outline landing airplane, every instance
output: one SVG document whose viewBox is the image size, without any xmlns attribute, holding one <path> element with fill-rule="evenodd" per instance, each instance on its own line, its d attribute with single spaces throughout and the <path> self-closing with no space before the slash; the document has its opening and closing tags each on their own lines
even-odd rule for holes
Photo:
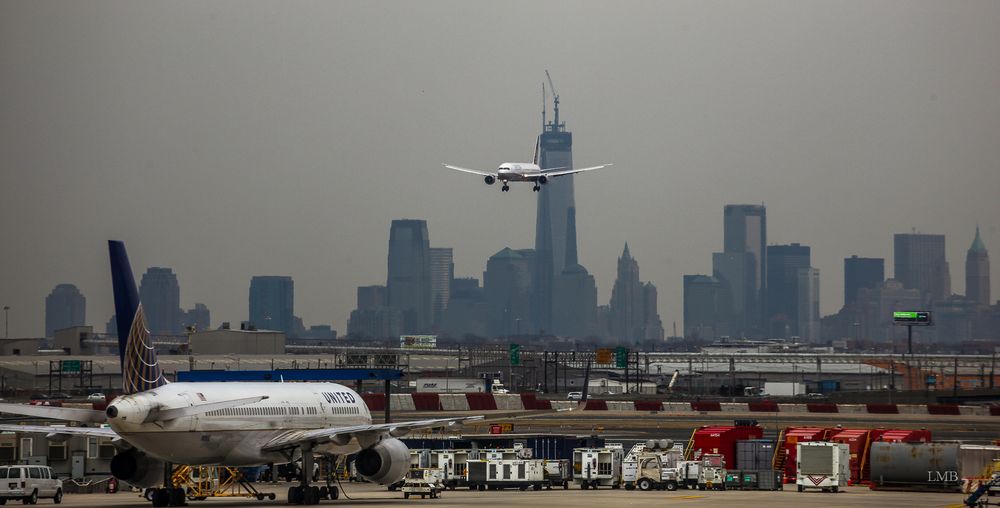
<svg viewBox="0 0 1000 508">
<path fill-rule="evenodd" d="M 290 462 L 302 457 L 301 483 L 288 489 L 289 504 L 318 504 L 323 496 L 334 500 L 339 494 L 337 488 L 310 486 L 315 453 L 336 456 L 355 453 L 358 474 L 374 483 L 389 484 L 403 478 L 409 466 L 409 450 L 399 438 L 414 430 L 452 427 L 472 420 L 482 420 L 482 416 L 433 419 L 396 423 L 372 424 L 370 411 L 358 392 L 337 383 L 196 382 L 168 382 L 159 366 L 123 242 L 109 241 L 109 246 L 124 394 L 112 400 L 105 412 L 96 410 L 0 403 L 0 412 L 106 426 L 54 427 L 0 424 L 0 430 L 45 433 L 52 439 L 73 435 L 111 438 L 119 451 L 109 465 L 114 476 L 135 486 L 148 488 L 153 507 L 184 505 L 184 490 L 170 487 L 171 464 L 247 466 Z"/>
<path fill-rule="evenodd" d="M 495 172 L 467 168 L 445 164 L 441 164 L 449 169 L 483 176 L 486 184 L 493 185 L 498 180 L 502 182 L 501 190 L 505 192 L 509 191 L 508 182 L 534 182 L 533 191 L 539 191 L 542 185 L 547 184 L 551 178 L 600 169 L 614 165 L 610 163 L 591 167 L 577 169 L 561 168 L 552 168 L 542 169 L 535 163 L 502 163 Z"/>
</svg>

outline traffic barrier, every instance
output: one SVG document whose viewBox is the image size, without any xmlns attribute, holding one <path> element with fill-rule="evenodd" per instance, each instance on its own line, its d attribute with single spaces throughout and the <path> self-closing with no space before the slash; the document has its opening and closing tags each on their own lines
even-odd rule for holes
<svg viewBox="0 0 1000 508">
<path fill-rule="evenodd" d="M 607 401 L 601 400 L 588 400 L 585 405 L 584 410 L 602 410 L 606 411 L 608 408 Z"/>
<path fill-rule="evenodd" d="M 776 402 L 772 401 L 753 401 L 748 403 L 748 410 L 751 412 L 779 412 L 779 406 Z"/>
<path fill-rule="evenodd" d="M 748 412 L 748 404 L 744 403 L 720 403 L 721 411 L 726 412 L 736 412 L 743 413 Z"/>
<path fill-rule="evenodd" d="M 467 393 L 466 396 L 470 410 L 476 411 L 491 410 L 496 410 L 497 408 L 496 402 L 492 393 Z"/>
<path fill-rule="evenodd" d="M 865 405 L 857 404 L 837 404 L 837 412 L 845 414 L 867 414 L 867 409 Z"/>
<path fill-rule="evenodd" d="M 925 415 L 929 414 L 927 406 L 925 405 L 897 404 L 897 409 L 900 414 L 914 414 Z"/>
<path fill-rule="evenodd" d="M 497 409 L 502 410 L 523 410 L 525 409 L 522 403 L 522 400 L 519 394 L 495 394 L 493 395 L 495 403 Z"/>
<path fill-rule="evenodd" d="M 899 410 L 896 404 L 866 404 L 867 412 L 870 414 L 899 414 Z"/>
<path fill-rule="evenodd" d="M 412 400 L 415 410 L 422 411 L 437 411 L 442 409 L 438 393 L 412 393 Z"/>
<path fill-rule="evenodd" d="M 466 411 L 470 410 L 469 403 L 464 393 L 462 394 L 440 394 L 441 409 L 447 411 Z"/>
<path fill-rule="evenodd" d="M 690 403 L 684 402 L 663 402 L 663 410 L 668 412 L 675 413 L 683 413 L 690 412 L 692 409 Z"/>
<path fill-rule="evenodd" d="M 631 401 L 607 401 L 607 407 L 609 411 L 635 411 L 635 403 Z"/>
<path fill-rule="evenodd" d="M 522 404 L 525 410 L 552 410 L 552 401 L 548 400 L 538 400 L 536 393 L 522 393 L 521 398 Z"/>
<path fill-rule="evenodd" d="M 415 411 L 416 409 L 412 395 L 413 394 L 390 394 L 390 402 L 392 410 L 405 411 Z"/>
<path fill-rule="evenodd" d="M 366 405 L 370 411 L 384 411 L 385 407 L 385 396 L 381 393 L 368 393 L 361 395 Z"/>
<path fill-rule="evenodd" d="M 659 411 L 664 410 L 664 403 L 660 401 L 634 401 L 634 409 L 637 411 Z"/>
<path fill-rule="evenodd" d="M 829 403 L 807 403 L 806 408 L 807 412 L 812 413 L 837 413 L 839 412 L 837 404 Z"/>
<path fill-rule="evenodd" d="M 721 412 L 721 407 L 720 402 L 714 401 L 691 401 L 690 404 L 690 409 L 697 412 L 706 411 L 717 411 Z"/>
<path fill-rule="evenodd" d="M 573 409 L 578 403 L 575 401 L 567 401 L 559 400 L 557 401 L 551 401 L 551 408 L 555 410 L 564 410 Z"/>
<path fill-rule="evenodd" d="M 927 404 L 926 407 L 928 414 L 935 415 L 960 415 L 961 413 L 958 404 Z"/>
</svg>

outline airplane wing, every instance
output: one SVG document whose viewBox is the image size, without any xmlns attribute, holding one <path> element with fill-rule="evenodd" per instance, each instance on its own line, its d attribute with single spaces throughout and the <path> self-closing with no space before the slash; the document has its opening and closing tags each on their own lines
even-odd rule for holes
<svg viewBox="0 0 1000 508">
<path fill-rule="evenodd" d="M 0 403 L 0 413 L 5 413 L 78 422 L 85 423 L 104 423 L 107 419 L 104 411 L 76 408 L 69 408 L 54 406 L 5 403 Z"/>
<path fill-rule="evenodd" d="M 349 442 L 350 438 L 363 434 L 373 434 L 387 432 L 394 437 L 401 437 L 414 430 L 429 429 L 455 426 L 466 422 L 483 420 L 483 416 L 473 416 L 471 417 L 464 417 L 433 419 L 381 424 L 360 425 L 293 432 L 275 439 L 263 447 L 263 451 L 275 451 L 297 447 L 307 443 L 314 445 L 335 441 Z"/>
<path fill-rule="evenodd" d="M 541 173 L 548 177 L 555 177 L 590 171 L 612 166 L 612 163 L 602 165 L 577 169 L 570 169 L 552 168 L 556 170 L 546 170 Z"/>
<path fill-rule="evenodd" d="M 79 427 L 57 426 L 30 425 L 8 424 L 0 424 L 0 431 L 23 432 L 45 434 L 56 434 L 95 437 L 117 438 L 120 436 L 113 429 L 106 427 Z"/>
<path fill-rule="evenodd" d="M 496 176 L 496 173 L 487 171 L 465 168 L 446 164 L 442 164 L 444 167 L 458 171 L 474 174 L 482 176 Z"/>
<path fill-rule="evenodd" d="M 185 417 L 203 414 L 211 411 L 242 406 L 255 403 L 270 398 L 267 396 L 255 396 L 241 399 L 234 399 L 208 403 L 176 408 L 165 408 L 154 411 L 153 410 L 144 422 L 161 421 L 167 421 Z"/>
</svg>

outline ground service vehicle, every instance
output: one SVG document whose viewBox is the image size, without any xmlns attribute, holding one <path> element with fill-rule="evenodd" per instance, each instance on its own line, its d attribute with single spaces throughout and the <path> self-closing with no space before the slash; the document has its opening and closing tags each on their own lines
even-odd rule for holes
<svg viewBox="0 0 1000 508">
<path fill-rule="evenodd" d="M 546 479 L 544 461 L 540 459 L 497 459 L 493 460 L 468 460 L 468 485 L 470 490 L 500 490 L 514 488 L 521 490 L 541 490 L 543 486 L 549 485 Z"/>
<path fill-rule="evenodd" d="M 422 498 L 430 497 L 431 499 L 439 497 L 441 493 L 444 489 L 444 485 L 441 481 L 441 473 L 439 469 L 433 468 L 419 468 L 417 469 L 412 469 L 408 472 L 401 489 L 405 499 L 418 495 Z"/>
<path fill-rule="evenodd" d="M 705 454 L 702 457 L 698 475 L 698 490 L 725 490 L 726 466 L 725 457 L 720 454 Z"/>
<path fill-rule="evenodd" d="M 802 492 L 807 488 L 818 488 L 825 492 L 837 492 L 842 487 L 846 487 L 850 478 L 850 450 L 848 444 L 824 442 L 803 442 L 797 444 L 797 470 L 796 483 L 798 491 Z"/>
<path fill-rule="evenodd" d="M 635 488 L 646 491 L 651 490 L 676 490 L 679 485 L 678 463 L 682 461 L 683 455 L 683 448 L 674 448 L 672 440 L 650 440 L 646 442 L 634 445 L 623 461 L 622 470 L 622 481 L 626 489 L 631 490 Z"/>
<path fill-rule="evenodd" d="M 600 486 L 610 487 L 614 489 L 620 488 L 621 482 L 621 465 L 624 454 L 622 448 L 576 448 L 573 452 L 573 480 L 581 489 L 596 488 Z"/>
<path fill-rule="evenodd" d="M 61 503 L 63 495 L 62 482 L 53 476 L 51 468 L 44 466 L 13 465 L 11 466 L 0 466 L 0 504 L 4 504 L 8 500 L 20 500 L 25 504 L 36 504 L 39 498 L 52 498 L 55 503 Z"/>
</svg>

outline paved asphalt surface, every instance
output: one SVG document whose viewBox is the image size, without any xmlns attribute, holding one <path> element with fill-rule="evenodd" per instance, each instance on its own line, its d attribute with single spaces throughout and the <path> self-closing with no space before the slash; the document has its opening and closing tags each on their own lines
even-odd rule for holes
<svg viewBox="0 0 1000 508">
<path fill-rule="evenodd" d="M 372 484 L 344 484 L 346 494 L 355 499 L 346 499 L 343 495 L 338 501 L 324 501 L 321 505 L 332 506 L 342 505 L 366 507 L 451 506 L 533 507 L 544 506 L 551 508 L 590 506 L 725 506 L 740 507 L 757 505 L 769 508 L 792 507 L 867 507 L 876 506 L 881 508 L 948 507 L 960 507 L 963 496 L 958 493 L 873 492 L 865 487 L 852 487 L 835 494 L 812 491 L 798 493 L 793 486 L 786 485 L 787 490 L 771 492 L 765 491 L 735 491 L 715 492 L 683 491 L 667 492 L 663 491 L 587 490 L 572 489 L 566 490 L 518 491 L 514 490 L 474 492 L 462 489 L 444 492 L 439 499 L 414 499 L 404 500 L 400 492 L 391 492 Z M 67 495 L 62 503 L 69 506 L 150 506 L 137 493 L 120 493 L 115 495 L 99 494 Z M 191 502 L 190 507 L 221 507 L 289 506 L 284 501 L 287 484 L 260 486 L 264 492 L 276 491 L 279 495 L 275 501 L 229 498 L 220 498 Z M 40 500 L 39 504 L 50 504 L 51 500 Z"/>
</svg>

